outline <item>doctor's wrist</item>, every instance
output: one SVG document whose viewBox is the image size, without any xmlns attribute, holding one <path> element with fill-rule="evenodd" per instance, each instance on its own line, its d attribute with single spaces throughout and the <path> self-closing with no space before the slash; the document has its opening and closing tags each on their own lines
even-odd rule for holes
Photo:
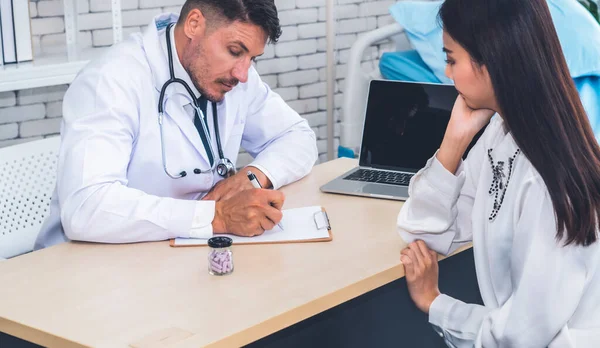
<svg viewBox="0 0 600 348">
<path fill-rule="evenodd" d="M 260 184 L 261 184 L 262 188 L 269 189 L 273 186 L 271 182 L 267 176 L 260 170 L 257 168 L 252 166 L 248 166 L 242 171 L 244 174 L 248 171 L 251 171 L 256 177 Z"/>
<path fill-rule="evenodd" d="M 217 201 L 216 203 L 215 201 L 215 210 L 214 217 L 212 222 L 213 234 L 221 233 L 225 233 L 226 232 L 226 228 L 225 223 L 223 216 L 222 209 L 223 202 L 221 202 Z"/>
</svg>

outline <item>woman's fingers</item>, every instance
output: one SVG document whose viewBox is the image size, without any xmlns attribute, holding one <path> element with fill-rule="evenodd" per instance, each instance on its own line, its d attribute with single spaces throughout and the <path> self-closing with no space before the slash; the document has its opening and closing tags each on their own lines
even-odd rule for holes
<svg viewBox="0 0 600 348">
<path fill-rule="evenodd" d="M 410 262 L 410 270 L 406 269 L 407 276 L 417 276 L 426 272 L 432 268 L 436 268 L 437 264 L 437 253 L 429 249 L 424 241 L 419 240 L 409 244 L 408 247 L 402 250 L 401 254 L 407 257 L 403 259 L 401 256 L 401 261 L 406 265 L 405 261 Z"/>
<path fill-rule="evenodd" d="M 437 262 L 438 260 L 438 255 L 436 251 L 430 250 L 431 257 L 433 261 Z"/>
<path fill-rule="evenodd" d="M 404 266 L 406 279 L 408 288 L 411 298 L 419 309 L 427 314 L 432 302 L 440 293 L 438 287 L 438 272 L 437 253 L 429 249 L 423 241 L 415 241 L 401 251 L 401 260 Z"/>
<path fill-rule="evenodd" d="M 413 264 L 416 263 L 417 259 L 415 254 L 413 250 L 407 247 L 401 251 L 401 255 L 405 255 L 405 256 L 409 257 Z"/>
<path fill-rule="evenodd" d="M 416 263 L 419 267 L 423 267 L 427 264 L 426 261 L 426 255 L 428 259 L 428 253 L 424 254 L 416 241 L 411 243 L 410 243 L 408 247 L 414 254 L 416 259 Z"/>
<path fill-rule="evenodd" d="M 424 258 L 424 261 L 425 265 L 429 266 L 434 262 L 437 260 L 437 254 L 436 252 L 429 249 L 424 241 L 420 240 L 419 240 L 415 242 L 422 254 Z"/>
<path fill-rule="evenodd" d="M 414 266 L 415 268 L 414 253 L 408 248 L 406 248 L 401 251 L 401 255 L 400 259 L 404 266 L 405 270 L 405 275 L 408 279 L 412 279 L 414 276 Z"/>
</svg>

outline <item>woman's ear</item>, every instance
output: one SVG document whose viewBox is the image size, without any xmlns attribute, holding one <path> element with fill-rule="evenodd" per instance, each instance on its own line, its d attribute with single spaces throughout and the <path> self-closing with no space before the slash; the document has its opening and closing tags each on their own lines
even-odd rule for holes
<svg viewBox="0 0 600 348">
<path fill-rule="evenodd" d="M 473 70 L 478 77 L 489 83 L 491 83 L 491 82 L 488 70 L 486 65 L 485 64 L 481 64 L 473 60 L 472 59 L 471 63 Z"/>
<path fill-rule="evenodd" d="M 490 87 L 490 88 L 492 87 L 491 78 L 488 70 L 486 65 L 481 65 L 480 67 L 480 71 L 484 80 Z"/>
<path fill-rule="evenodd" d="M 481 64 L 479 67 L 478 73 L 480 78 L 486 87 L 487 89 L 486 93 L 487 97 L 486 96 L 488 106 L 486 108 L 493 110 L 500 113 L 500 109 L 497 101 L 496 96 L 489 72 L 486 65 Z"/>
</svg>

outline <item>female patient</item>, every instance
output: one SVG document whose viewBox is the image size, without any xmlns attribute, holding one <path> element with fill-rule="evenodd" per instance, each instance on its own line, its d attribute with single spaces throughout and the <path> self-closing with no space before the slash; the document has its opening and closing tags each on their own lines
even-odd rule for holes
<svg viewBox="0 0 600 348">
<path fill-rule="evenodd" d="M 439 11 L 444 30 L 444 49 L 447 54 L 446 75 L 453 80 L 459 93 L 440 150 L 414 178 L 410 187 L 410 197 L 399 214 L 398 224 L 402 237 L 411 244 L 400 253 L 410 294 L 417 307 L 429 314 L 429 321 L 451 347 L 600 347 L 600 243 L 598 234 L 600 221 L 600 150 L 568 71 L 546 2 L 542 0 L 446 0 Z M 485 306 L 467 304 L 439 293 L 436 252 L 447 254 L 469 241 L 473 242 L 477 278 Z M 461 157 L 475 134 L 488 124 L 485 132 L 463 163 Z"/>
</svg>

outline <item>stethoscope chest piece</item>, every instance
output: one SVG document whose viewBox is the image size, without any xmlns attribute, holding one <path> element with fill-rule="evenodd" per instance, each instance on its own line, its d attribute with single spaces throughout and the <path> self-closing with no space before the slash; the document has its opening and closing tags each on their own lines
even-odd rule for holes
<svg viewBox="0 0 600 348">
<path fill-rule="evenodd" d="M 233 164 L 229 159 L 225 158 L 220 158 L 217 165 L 216 169 L 218 174 L 219 175 L 226 178 L 234 175 L 236 172 L 235 168 Z"/>
</svg>

